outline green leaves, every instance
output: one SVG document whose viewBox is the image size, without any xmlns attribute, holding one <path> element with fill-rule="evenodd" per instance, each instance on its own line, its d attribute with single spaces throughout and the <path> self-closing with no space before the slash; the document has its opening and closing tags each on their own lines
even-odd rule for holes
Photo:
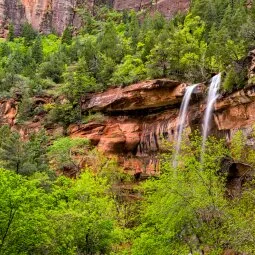
<svg viewBox="0 0 255 255">
<path fill-rule="evenodd" d="M 27 176 L 31 175 L 37 171 L 39 172 L 43 172 L 48 170 L 48 161 L 46 155 L 48 138 L 47 137 L 43 130 L 42 130 L 36 134 L 31 134 L 29 141 L 24 141 L 17 132 L 13 131 L 11 132 L 8 126 L 4 126 L 0 128 L 1 139 L 0 150 L 0 166 L 12 171 L 16 172 L 18 174 L 27 175 Z"/>
<path fill-rule="evenodd" d="M 226 221 L 225 216 L 228 203 L 224 195 L 224 177 L 218 174 L 221 158 L 224 157 L 225 150 L 222 142 L 217 141 L 217 150 L 215 147 L 215 141 L 208 142 L 206 152 L 204 156 L 205 160 L 200 163 L 200 155 L 201 141 L 198 136 L 194 136 L 186 146 L 183 146 L 178 167 L 175 169 L 168 163 L 171 159 L 167 156 L 164 160 L 162 172 L 166 172 L 160 176 L 159 180 L 150 180 L 145 183 L 145 199 L 142 216 L 142 226 L 138 228 L 139 237 L 134 242 L 133 254 L 145 254 L 149 250 L 162 254 L 185 254 L 189 252 L 200 254 L 207 246 L 213 252 L 220 252 L 224 247 L 224 242 L 228 242 L 222 236 L 224 229 L 221 223 Z"/>
<path fill-rule="evenodd" d="M 111 80 L 113 84 L 120 84 L 125 85 L 130 84 L 133 82 L 137 82 L 145 77 L 145 68 L 143 63 L 141 59 L 140 58 L 136 58 L 130 55 L 126 55 L 123 61 L 125 61 L 123 63 L 117 66 L 115 71 Z"/>
<path fill-rule="evenodd" d="M 86 149 L 88 145 L 88 141 L 87 139 L 63 137 L 56 140 L 52 144 L 49 149 L 49 154 L 48 152 L 49 157 L 52 162 L 53 167 L 55 170 L 74 169 L 74 174 L 79 176 L 83 161 L 85 158 L 86 153 Z"/>
<path fill-rule="evenodd" d="M 118 238 L 118 232 L 116 228 L 114 203 L 108 194 L 108 186 L 105 179 L 96 177 L 89 172 L 83 173 L 79 179 L 75 181 L 61 177 L 54 183 L 51 186 L 50 192 L 47 192 L 37 186 L 38 182 L 35 180 L 28 180 L 12 172 L 0 169 L 0 254 L 9 254 L 59 254 L 109 254 L 113 244 Z"/>
<path fill-rule="evenodd" d="M 40 249 L 42 252 L 43 245 L 48 245 L 48 239 L 46 232 L 51 230 L 48 227 L 48 222 L 46 216 L 46 209 L 44 201 L 44 194 L 42 190 L 36 187 L 36 183 L 32 181 L 28 181 L 22 177 L 11 172 L 1 169 L 0 172 L 0 247 L 0 254 L 16 254 L 20 252 L 25 254 L 36 253 L 40 254 Z"/>
</svg>

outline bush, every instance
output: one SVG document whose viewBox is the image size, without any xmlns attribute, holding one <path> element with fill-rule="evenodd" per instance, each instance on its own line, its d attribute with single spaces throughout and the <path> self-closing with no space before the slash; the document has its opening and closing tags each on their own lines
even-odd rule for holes
<svg viewBox="0 0 255 255">
<path fill-rule="evenodd" d="M 86 124 L 90 122 L 94 122 L 101 123 L 105 121 L 105 117 L 102 113 L 98 112 L 93 114 L 89 113 L 89 115 L 84 117 L 82 121 L 82 123 Z"/>
</svg>

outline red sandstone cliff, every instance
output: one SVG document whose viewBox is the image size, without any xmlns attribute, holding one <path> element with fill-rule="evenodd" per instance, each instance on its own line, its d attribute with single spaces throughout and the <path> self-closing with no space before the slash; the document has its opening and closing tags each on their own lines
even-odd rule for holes
<svg viewBox="0 0 255 255">
<path fill-rule="evenodd" d="M 83 99 L 82 108 L 84 113 L 89 111 L 96 112 L 103 112 L 105 118 L 99 122 L 95 121 L 85 124 L 74 124 L 70 125 L 67 131 L 68 135 L 72 137 L 79 137 L 88 138 L 94 146 L 109 156 L 113 155 L 117 155 L 120 163 L 127 172 L 134 173 L 155 174 L 158 169 L 157 153 L 164 150 L 163 139 L 173 141 L 177 129 L 179 109 L 187 84 L 165 79 L 155 80 L 142 82 L 123 88 L 119 88 L 111 89 L 102 93 L 93 94 Z M 255 120 L 254 110 L 255 104 L 255 86 L 238 91 L 218 100 L 214 114 L 214 125 L 212 131 L 218 135 L 231 139 L 236 130 L 242 129 L 249 139 Z M 24 137 L 30 132 L 38 130 L 44 126 L 44 115 L 35 116 L 32 120 L 20 125 L 16 122 L 17 104 L 15 100 L 11 99 L 0 102 L 0 108 L 1 124 L 7 124 L 11 125 L 13 129 L 19 130 Z M 201 84 L 194 95 L 189 109 L 187 126 L 190 130 L 200 128 L 202 122 L 204 106 L 204 99 L 202 95 L 205 87 Z M 53 101 L 53 99 L 47 97 L 43 98 L 34 98 L 34 105 L 42 105 Z M 58 134 L 63 132 L 63 128 L 56 125 L 47 128 L 50 134 Z M 252 137 L 248 142 L 254 144 Z"/>
<path fill-rule="evenodd" d="M 5 36 L 7 32 L 8 24 L 10 21 L 14 24 L 16 31 L 19 31 L 21 24 L 27 21 L 32 24 L 35 29 L 44 33 L 48 33 L 55 31 L 60 35 L 68 24 L 79 28 L 80 22 L 80 18 L 77 12 L 78 8 L 93 8 L 93 5 L 97 4 L 98 0 L 0 0 L 0 35 Z M 100 2 L 109 4 L 117 10 L 130 9 L 141 10 L 139 9 L 147 8 L 153 11 L 157 10 L 163 13 L 165 16 L 170 17 L 175 13 L 179 11 L 184 11 L 188 9 L 190 0 L 159 0 L 155 1 L 147 0 L 105 0 Z"/>
<path fill-rule="evenodd" d="M 105 117 L 99 121 L 92 121 L 86 124 L 73 124 L 68 127 L 67 134 L 72 137 L 80 137 L 89 139 L 93 145 L 101 151 L 110 156 L 117 155 L 120 163 L 126 171 L 133 173 L 155 174 L 158 169 L 158 164 L 157 155 L 159 151 L 164 151 L 165 147 L 162 141 L 165 140 L 173 141 L 177 130 L 179 110 L 187 84 L 166 79 L 153 80 L 145 81 L 122 88 L 121 87 L 109 89 L 105 92 L 86 95 L 82 98 L 81 105 L 83 113 L 94 112 L 99 112 L 103 113 Z M 213 123 L 211 132 L 218 136 L 231 140 L 235 132 L 239 129 L 243 130 L 250 145 L 255 146 L 254 139 L 252 135 L 255 122 L 255 84 L 249 84 L 246 88 L 221 97 L 217 100 L 213 117 Z M 0 125 L 7 124 L 18 130 L 24 137 L 32 131 L 36 131 L 43 127 L 47 129 L 50 134 L 63 134 L 63 127 L 56 125 L 50 126 L 45 126 L 45 114 L 40 114 L 34 117 L 29 121 L 20 125 L 17 122 L 16 118 L 18 110 L 18 104 L 16 100 L 12 99 L 0 100 Z M 186 128 L 190 130 L 201 128 L 205 107 L 205 84 L 200 84 L 193 95 L 189 108 Z M 249 67 L 248 78 L 255 77 L 255 50 L 249 53 Z M 45 96 L 33 99 L 33 106 L 35 107 L 54 102 L 52 98 Z"/>
</svg>

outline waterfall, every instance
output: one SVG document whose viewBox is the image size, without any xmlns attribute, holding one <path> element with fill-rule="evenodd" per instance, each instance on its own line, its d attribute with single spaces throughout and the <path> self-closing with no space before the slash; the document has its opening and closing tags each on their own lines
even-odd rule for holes
<svg viewBox="0 0 255 255">
<path fill-rule="evenodd" d="M 220 87 L 221 79 L 221 75 L 219 72 L 219 74 L 214 76 L 211 81 L 211 83 L 209 89 L 207 101 L 206 106 L 206 110 L 203 123 L 203 135 L 202 150 L 202 154 L 203 154 L 205 147 L 206 140 L 209 132 L 212 116 L 214 108 L 214 104 L 217 99 L 219 94 L 218 93 Z"/>
<path fill-rule="evenodd" d="M 194 90 L 198 85 L 199 84 L 197 84 L 187 87 L 181 106 L 179 115 L 178 120 L 177 132 L 176 133 L 175 138 L 174 140 L 176 141 L 175 152 L 173 162 L 173 166 L 175 167 L 177 166 L 177 162 L 181 146 L 182 138 L 183 133 L 186 122 L 187 113 L 189 104 L 191 97 L 192 94 Z"/>
</svg>

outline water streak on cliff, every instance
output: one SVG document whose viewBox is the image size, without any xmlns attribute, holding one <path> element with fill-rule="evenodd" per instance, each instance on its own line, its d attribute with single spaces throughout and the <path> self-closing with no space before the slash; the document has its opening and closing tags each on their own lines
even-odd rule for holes
<svg viewBox="0 0 255 255">
<path fill-rule="evenodd" d="M 177 166 L 177 162 L 181 146 L 182 139 L 183 135 L 184 128 L 187 122 L 187 118 L 188 108 L 191 98 L 193 92 L 198 85 L 199 84 L 197 84 L 187 87 L 184 97 L 182 102 L 178 119 L 178 125 L 176 134 L 174 139 L 176 142 L 174 155 L 173 162 L 173 166 L 175 167 Z"/>
<path fill-rule="evenodd" d="M 204 115 L 203 126 L 203 134 L 202 149 L 202 153 L 204 152 L 206 140 L 207 140 L 208 134 L 210 130 L 211 121 L 214 108 L 214 105 L 219 95 L 218 93 L 219 91 L 221 80 L 221 74 L 219 73 L 212 78 L 211 83 L 209 89 L 206 106 L 205 117 Z"/>
<path fill-rule="evenodd" d="M 137 152 L 137 156 L 146 156 L 150 155 L 155 154 L 163 148 L 163 141 L 165 140 L 169 141 L 173 141 L 175 133 L 176 127 L 175 122 L 176 124 L 176 115 L 174 116 L 168 116 L 168 118 L 152 123 L 147 123 L 143 124 L 141 137 L 140 142 L 138 146 Z"/>
</svg>

